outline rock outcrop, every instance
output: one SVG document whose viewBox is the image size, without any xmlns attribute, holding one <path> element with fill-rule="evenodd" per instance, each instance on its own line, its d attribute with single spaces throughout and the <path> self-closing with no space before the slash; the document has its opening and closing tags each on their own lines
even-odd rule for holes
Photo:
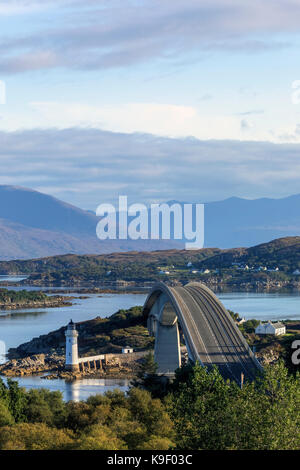
<svg viewBox="0 0 300 470">
<path fill-rule="evenodd" d="M 21 359 L 14 359 L 4 364 L 0 365 L 0 374 L 7 376 L 15 377 L 20 376 L 32 375 L 49 371 L 54 371 L 60 368 L 64 367 L 64 357 L 55 355 L 36 354 L 36 355 L 29 356 Z"/>
</svg>

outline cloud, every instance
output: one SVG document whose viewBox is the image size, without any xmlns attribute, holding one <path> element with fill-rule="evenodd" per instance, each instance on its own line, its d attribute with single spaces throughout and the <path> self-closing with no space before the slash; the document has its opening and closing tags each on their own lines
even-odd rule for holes
<svg viewBox="0 0 300 470">
<path fill-rule="evenodd" d="M 235 116 L 217 115 L 211 116 L 201 115 L 196 108 L 189 106 L 155 103 L 132 103 L 110 106 L 93 106 L 80 103 L 37 102 L 30 105 L 36 111 L 39 123 L 45 127 L 55 126 L 60 128 L 73 127 L 92 127 L 107 130 L 130 133 L 137 132 L 176 137 L 194 136 L 201 139 L 222 138 L 240 138 L 240 119 Z M 27 122 L 18 123 L 18 127 L 25 127 Z"/>
<path fill-rule="evenodd" d="M 258 110 L 253 110 L 237 113 L 237 115 L 244 116 L 255 115 L 264 114 L 264 110 L 262 109 L 256 109 Z"/>
<path fill-rule="evenodd" d="M 246 119 L 242 119 L 240 123 L 241 129 L 243 131 L 247 131 L 253 128 L 253 123 L 250 121 Z"/>
<path fill-rule="evenodd" d="M 178 200 L 201 202 L 217 200 L 232 196 L 249 197 L 281 197 L 300 192 L 299 181 L 300 163 L 299 156 L 300 144 L 273 144 L 265 142 L 247 142 L 223 140 L 198 140 L 194 138 L 174 139 L 144 134 L 125 134 L 89 129 L 73 129 L 62 130 L 35 130 L 6 133 L 0 131 L 0 165 L 1 171 L 0 184 L 18 185 L 25 186 L 51 194 L 81 207 L 94 209 L 102 202 L 116 203 L 119 194 L 128 195 L 130 201 L 151 203 L 159 201 Z"/>
<path fill-rule="evenodd" d="M 175 63 L 185 60 L 196 60 L 215 51 L 230 51 L 255 52 L 281 47 L 289 47 L 289 43 L 281 38 L 281 34 L 298 33 L 300 24 L 300 3 L 295 0 L 277 0 L 271 3 L 258 0 L 246 0 L 239 2 L 232 0 L 188 0 L 162 0 L 126 1 L 114 0 L 98 2 L 93 0 L 77 1 L 58 0 L 54 2 L 29 1 L 29 7 L 61 4 L 60 8 L 64 7 L 65 21 L 55 15 L 52 28 L 44 27 L 43 16 L 31 34 L 2 38 L 0 45 L 1 57 L 0 72 L 13 74 L 37 69 L 40 62 L 40 69 L 66 68 L 71 69 L 94 70 L 128 66 L 156 60 L 165 60 Z M 24 6 L 27 2 L 10 2 L 7 7 L 19 4 Z M 44 53 L 52 58 L 45 63 Z"/>
<path fill-rule="evenodd" d="M 61 4 L 67 4 L 71 5 L 72 0 L 5 0 L 5 4 L 4 2 L 0 4 L 0 16 L 28 15 L 34 12 L 40 11 L 54 4 L 60 3 Z"/>
</svg>

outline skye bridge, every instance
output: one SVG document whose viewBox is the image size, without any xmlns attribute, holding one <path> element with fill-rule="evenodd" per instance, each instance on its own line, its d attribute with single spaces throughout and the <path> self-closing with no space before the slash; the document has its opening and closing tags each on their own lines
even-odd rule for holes
<svg viewBox="0 0 300 470">
<path fill-rule="evenodd" d="M 189 359 L 194 362 L 198 361 L 203 366 L 210 368 L 215 364 L 224 378 L 236 381 L 240 385 L 244 379 L 253 381 L 258 370 L 263 370 L 261 365 L 248 345 L 231 316 L 213 292 L 203 284 L 196 282 L 192 282 L 182 287 L 169 287 L 163 283 L 156 284 L 152 289 L 146 300 L 143 311 L 144 315 L 148 317 L 148 329 L 150 334 L 155 337 L 155 343 L 154 358 L 158 365 L 158 374 L 167 375 L 172 375 L 181 364 L 181 357 L 179 325 L 184 337 Z"/>
</svg>

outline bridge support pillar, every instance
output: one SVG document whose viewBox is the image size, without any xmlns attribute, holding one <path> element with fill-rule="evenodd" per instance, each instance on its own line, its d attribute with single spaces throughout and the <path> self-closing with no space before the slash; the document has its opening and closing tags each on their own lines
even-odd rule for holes
<svg viewBox="0 0 300 470">
<path fill-rule="evenodd" d="M 177 321 L 172 325 L 163 325 L 159 323 L 157 326 L 156 336 L 155 347 L 154 355 L 155 361 L 158 365 L 157 374 L 163 374 L 174 373 L 175 370 L 181 366 L 181 360 L 180 343 L 178 325 Z"/>
</svg>

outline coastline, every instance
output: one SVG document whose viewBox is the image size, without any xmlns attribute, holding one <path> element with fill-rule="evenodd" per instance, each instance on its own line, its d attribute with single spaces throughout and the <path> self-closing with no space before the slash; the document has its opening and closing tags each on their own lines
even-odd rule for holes
<svg viewBox="0 0 300 470">
<path fill-rule="evenodd" d="M 94 379 L 108 378 L 115 379 L 132 379 L 137 377 L 139 366 L 145 355 L 149 353 L 149 349 L 132 355 L 110 354 L 105 355 L 107 357 L 101 369 L 87 368 L 74 372 L 65 370 L 65 357 L 57 354 L 38 354 L 19 359 L 12 359 L 0 365 L 0 377 L 15 378 L 33 376 L 37 376 L 45 380 L 62 379 L 69 381 L 79 380 L 87 378 Z"/>
<path fill-rule="evenodd" d="M 22 302 L 0 303 L 0 310 L 16 310 L 36 308 L 52 308 L 72 306 L 71 302 L 67 301 L 65 297 L 55 297 L 44 301 Z M 74 298 L 68 297 L 69 300 L 72 300 Z"/>
</svg>

